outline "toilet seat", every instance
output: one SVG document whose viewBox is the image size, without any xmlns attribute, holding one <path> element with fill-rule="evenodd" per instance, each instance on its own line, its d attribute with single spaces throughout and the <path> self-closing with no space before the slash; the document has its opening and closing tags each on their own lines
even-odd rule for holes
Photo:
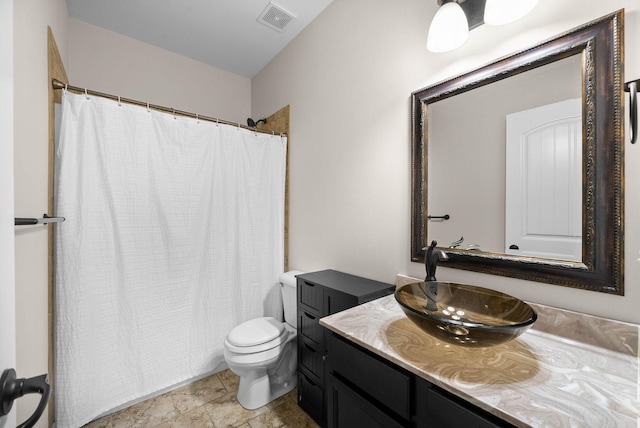
<svg viewBox="0 0 640 428">
<path fill-rule="evenodd" d="M 284 324 L 271 317 L 263 317 L 250 320 L 243 323 L 234 328 L 227 336 L 225 340 L 225 348 L 229 351 L 241 354 L 245 354 L 262 352 L 279 346 L 287 342 L 292 334 L 285 328 Z"/>
</svg>

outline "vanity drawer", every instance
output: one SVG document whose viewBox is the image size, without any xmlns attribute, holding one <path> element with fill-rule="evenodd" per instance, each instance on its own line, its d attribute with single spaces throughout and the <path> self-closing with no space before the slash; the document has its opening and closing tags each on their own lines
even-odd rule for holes
<svg viewBox="0 0 640 428">
<path fill-rule="evenodd" d="M 324 384 L 324 360 L 323 349 L 309 341 L 299 338 L 298 343 L 298 361 L 299 367 L 306 371 L 322 385 Z"/>
<path fill-rule="evenodd" d="M 311 378 L 302 372 L 298 372 L 298 405 L 313 419 L 322 427 L 324 424 L 324 390 L 320 385 Z"/>
<path fill-rule="evenodd" d="M 298 332 L 315 343 L 320 347 L 324 347 L 324 337 L 325 329 L 319 323 L 319 316 L 311 314 L 303 310 L 298 310 Z"/>
<path fill-rule="evenodd" d="M 358 348 L 331 332 L 327 337 L 327 341 L 329 372 L 339 376 L 357 387 L 369 396 L 381 403 L 404 419 L 410 419 L 411 415 L 410 405 L 411 401 L 411 379 L 408 374 L 396 369 L 372 355 L 368 354 L 366 350 Z"/>
<path fill-rule="evenodd" d="M 512 427 L 509 423 L 502 421 L 485 411 L 465 402 L 449 393 L 434 386 L 432 386 L 427 392 L 427 404 L 426 409 L 430 422 L 435 426 L 445 428 L 456 428 L 461 426 L 479 428 L 489 428 Z M 450 417 L 455 414 L 455 418 Z"/>
<path fill-rule="evenodd" d="M 323 287 L 315 283 L 298 278 L 297 281 L 298 303 L 309 311 L 316 315 L 322 314 L 323 308 Z"/>
</svg>

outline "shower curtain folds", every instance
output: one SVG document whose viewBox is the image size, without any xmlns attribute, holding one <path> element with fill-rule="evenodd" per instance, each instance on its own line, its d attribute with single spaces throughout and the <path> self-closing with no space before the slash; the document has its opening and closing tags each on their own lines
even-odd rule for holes
<svg viewBox="0 0 640 428">
<path fill-rule="evenodd" d="M 56 421 L 58 428 L 77 427 L 114 408 L 212 371 L 223 361 L 223 339 L 234 326 L 247 319 L 263 316 L 282 317 L 278 280 L 283 270 L 284 202 L 286 137 L 263 134 L 235 127 L 178 116 L 98 97 L 63 91 L 61 136 L 56 151 L 56 212 L 64 212 L 67 221 L 58 225 L 55 247 L 55 365 Z"/>
</svg>

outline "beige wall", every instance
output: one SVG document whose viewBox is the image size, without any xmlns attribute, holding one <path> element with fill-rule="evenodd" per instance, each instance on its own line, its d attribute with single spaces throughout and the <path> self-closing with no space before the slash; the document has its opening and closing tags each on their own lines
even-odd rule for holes
<svg viewBox="0 0 640 428">
<path fill-rule="evenodd" d="M 71 85 L 82 87 L 190 112 L 244 124 L 250 115 L 251 97 L 251 84 L 250 79 L 236 75 L 90 24 L 71 18 L 69 22 L 69 61 L 65 64 Z"/>
<path fill-rule="evenodd" d="M 14 133 L 13 116 L 13 81 L 14 77 L 13 62 L 13 1 L 0 0 L 0 55 L 3 59 L 0 63 L 0 117 L 0 344 L 0 372 L 16 366 L 15 327 L 15 255 L 13 219 L 14 215 L 13 140 Z M 10 428 L 16 426 L 16 413 L 13 409 L 6 417 L 0 417 L 0 428 Z"/>
<path fill-rule="evenodd" d="M 15 92 L 14 115 L 14 167 L 15 217 L 38 217 L 47 212 L 48 175 L 48 143 L 47 26 L 51 27 L 63 59 L 67 57 L 67 11 L 65 0 L 23 0 L 14 2 L 14 88 Z M 43 226 L 15 228 L 16 330 L 17 375 L 21 377 L 29 377 L 48 372 L 48 287 L 47 228 Z M 39 400 L 37 396 L 29 395 L 19 400 L 16 405 L 18 422 L 22 422 L 31 415 Z M 36 427 L 48 427 L 47 411 Z"/>
<path fill-rule="evenodd" d="M 561 2 L 542 0 L 534 11 L 521 21 L 502 27 L 482 26 L 472 31 L 466 45 L 452 53 L 430 54 L 425 47 L 428 24 L 438 8 L 435 1 L 411 0 L 396 2 L 377 0 L 341 0 L 333 3 L 275 59 L 252 80 L 252 115 L 261 116 L 283 105 L 291 104 L 291 182 L 290 267 L 305 271 L 332 268 L 392 283 L 397 272 L 424 278 L 424 266 L 410 262 L 410 92 L 483 65 L 515 51 L 523 49 L 620 8 L 626 8 L 626 80 L 640 77 L 640 4 L 632 0 L 566 0 Z M 640 322 L 637 304 L 640 299 L 640 222 L 634 220 L 640 217 L 640 148 L 626 142 L 626 220 L 625 297 L 443 268 L 438 269 L 438 278 L 474 283 L 503 291 L 531 301 L 626 321 Z"/>
</svg>

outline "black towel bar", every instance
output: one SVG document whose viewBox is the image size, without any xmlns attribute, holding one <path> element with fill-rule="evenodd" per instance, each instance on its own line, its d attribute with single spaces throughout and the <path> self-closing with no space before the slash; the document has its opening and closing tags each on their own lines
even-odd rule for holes
<svg viewBox="0 0 640 428">
<path fill-rule="evenodd" d="M 15 218 L 15 226 L 32 225 L 43 224 L 63 222 L 66 219 L 63 217 L 51 217 L 44 213 L 42 218 Z"/>
<path fill-rule="evenodd" d="M 429 220 L 434 219 L 439 219 L 448 220 L 450 219 L 450 215 L 446 214 L 447 215 L 437 216 L 432 216 L 430 215 L 427 217 Z"/>
</svg>

